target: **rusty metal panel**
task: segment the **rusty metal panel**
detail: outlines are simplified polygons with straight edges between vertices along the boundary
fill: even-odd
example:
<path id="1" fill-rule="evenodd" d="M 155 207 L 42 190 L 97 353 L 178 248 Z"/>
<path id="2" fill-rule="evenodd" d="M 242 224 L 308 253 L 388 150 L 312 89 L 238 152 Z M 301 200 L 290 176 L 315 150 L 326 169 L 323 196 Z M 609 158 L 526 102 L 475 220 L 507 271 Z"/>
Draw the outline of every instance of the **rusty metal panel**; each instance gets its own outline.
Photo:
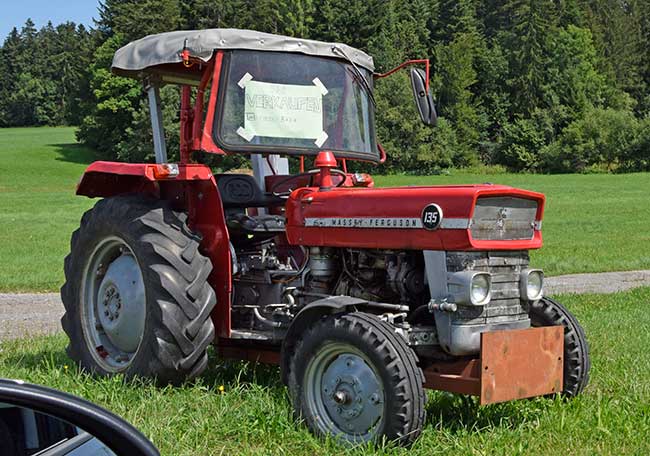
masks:
<path id="1" fill-rule="evenodd" d="M 563 384 L 563 351 L 564 347 L 563 326 L 555 326 L 517 330 L 487 332 L 481 334 L 481 387 L 480 401 L 481 405 L 544 395 L 562 391 Z"/>

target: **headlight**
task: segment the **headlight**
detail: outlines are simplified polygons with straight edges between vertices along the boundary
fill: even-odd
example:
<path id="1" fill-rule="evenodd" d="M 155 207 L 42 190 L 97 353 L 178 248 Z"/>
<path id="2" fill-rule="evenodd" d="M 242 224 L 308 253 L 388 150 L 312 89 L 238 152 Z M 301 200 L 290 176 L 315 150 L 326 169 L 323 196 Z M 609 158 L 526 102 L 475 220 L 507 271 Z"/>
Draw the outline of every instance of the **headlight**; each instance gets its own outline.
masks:
<path id="1" fill-rule="evenodd" d="M 485 305 L 491 300 L 491 277 L 489 273 L 472 271 L 461 271 L 448 274 L 448 289 L 450 296 L 450 301 L 459 305 L 473 305 L 480 306 Z"/>
<path id="2" fill-rule="evenodd" d="M 483 304 L 487 299 L 489 301 L 491 284 L 489 275 L 485 274 L 478 274 L 473 277 L 471 284 L 471 300 L 473 304 L 478 305 Z"/>
<path id="3" fill-rule="evenodd" d="M 543 294 L 543 272 L 540 270 L 527 269 L 521 272 L 520 287 L 520 294 L 522 299 L 526 299 L 530 301 L 535 301 L 541 298 Z"/>

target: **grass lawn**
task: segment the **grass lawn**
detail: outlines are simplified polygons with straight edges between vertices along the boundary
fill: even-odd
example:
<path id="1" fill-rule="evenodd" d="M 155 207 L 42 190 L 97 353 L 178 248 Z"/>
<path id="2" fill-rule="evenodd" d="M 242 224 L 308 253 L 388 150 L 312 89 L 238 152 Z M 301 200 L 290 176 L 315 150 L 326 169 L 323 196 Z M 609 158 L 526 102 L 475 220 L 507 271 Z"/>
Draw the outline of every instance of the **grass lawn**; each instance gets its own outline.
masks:
<path id="1" fill-rule="evenodd" d="M 70 234 L 78 225 L 82 213 L 93 204 L 92 200 L 74 196 L 75 187 L 87 164 L 93 161 L 93 152 L 75 143 L 74 128 L 14 128 L 0 130 L 0 291 L 57 291 L 63 280 L 63 259 L 69 249 Z"/>
<path id="2" fill-rule="evenodd" d="M 650 316 L 645 305 L 650 299 L 650 288 L 612 295 L 559 296 L 582 322 L 590 341 L 592 358 L 591 383 L 581 396 L 568 402 L 557 399 L 536 399 L 479 407 L 475 400 L 431 391 L 427 409 L 428 416 L 423 435 L 409 451 L 387 447 L 377 453 L 412 456 L 446 454 L 488 455 L 492 454 L 579 455 L 650 454 L 650 350 L 650 332 L 643 330 L 650 326 Z M 176 388 L 157 388 L 146 382 L 126 383 L 121 378 L 93 379 L 76 371 L 64 353 L 65 340 L 62 336 L 4 342 L 0 346 L 0 377 L 10 377 L 47 385 L 90 399 L 126 418 L 151 438 L 164 455 L 272 454 L 304 455 L 323 454 L 367 454 L 367 449 L 343 450 L 331 442 L 320 442 L 293 421 L 286 390 L 281 384 L 277 369 L 240 363 L 223 364 L 213 357 L 208 371 L 196 383 Z"/>
<path id="3" fill-rule="evenodd" d="M 0 129 L 0 161 L 3 165 L 0 177 L 0 291 L 56 291 L 63 281 L 62 264 L 67 251 L 70 233 L 75 229 L 82 213 L 92 205 L 92 200 L 74 196 L 74 188 L 86 165 L 93 160 L 93 152 L 75 143 L 74 128 L 23 128 L 19 129 Z M 533 264 L 544 269 L 548 275 L 581 272 L 628 270 L 650 268 L 650 223 L 650 174 L 600 175 L 534 175 L 512 174 L 480 175 L 457 173 L 449 176 L 376 176 L 377 185 L 400 185 L 492 182 L 506 184 L 543 192 L 547 195 L 547 208 L 543 226 L 545 246 L 542 250 L 533 253 Z"/>

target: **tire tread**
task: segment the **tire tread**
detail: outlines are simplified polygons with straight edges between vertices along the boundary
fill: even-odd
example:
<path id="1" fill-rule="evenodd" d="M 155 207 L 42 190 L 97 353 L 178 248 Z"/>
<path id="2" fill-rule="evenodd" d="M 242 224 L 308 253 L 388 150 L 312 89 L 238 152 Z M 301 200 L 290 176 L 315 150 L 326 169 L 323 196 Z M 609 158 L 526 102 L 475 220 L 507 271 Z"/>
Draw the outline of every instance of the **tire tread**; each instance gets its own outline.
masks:
<path id="1" fill-rule="evenodd" d="M 137 352 L 134 361 L 124 374 L 128 376 L 152 377 L 161 383 L 179 383 L 199 375 L 207 365 L 207 347 L 214 339 L 215 331 L 210 315 L 216 303 L 216 295 L 207 280 L 213 268 L 210 260 L 199 252 L 200 236 L 190 231 L 186 224 L 187 216 L 171 209 L 167 202 L 141 196 L 128 195 L 102 199 L 82 216 L 79 228 L 72 233 L 70 246 L 71 252 L 64 260 L 65 283 L 61 288 L 61 296 L 66 311 L 61 320 L 62 326 L 70 340 L 67 353 L 84 368 L 103 375 L 101 368 L 91 362 L 92 358 L 84 353 L 85 341 L 78 321 L 79 317 L 81 273 L 77 258 L 84 258 L 84 248 L 92 244 L 93 237 L 109 225 L 134 241 L 141 255 L 137 255 L 143 271 L 147 290 L 148 318 L 152 318 L 153 334 L 144 336 L 143 343 L 149 344 L 145 351 L 152 359 L 137 361 L 143 346 Z"/>

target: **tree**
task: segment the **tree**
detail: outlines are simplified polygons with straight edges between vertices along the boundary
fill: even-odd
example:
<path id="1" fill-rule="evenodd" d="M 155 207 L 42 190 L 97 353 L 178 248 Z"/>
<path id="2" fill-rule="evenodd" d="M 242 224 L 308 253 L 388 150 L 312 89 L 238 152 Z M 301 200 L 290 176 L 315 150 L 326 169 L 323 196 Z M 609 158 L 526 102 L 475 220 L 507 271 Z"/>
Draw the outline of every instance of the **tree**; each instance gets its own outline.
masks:
<path id="1" fill-rule="evenodd" d="M 647 14 L 648 7 L 645 1 L 593 0 L 584 4 L 586 23 L 591 30 L 600 56 L 600 70 L 612 80 L 618 89 L 628 92 L 638 101 L 642 101 L 644 92 L 648 89 L 643 78 L 644 67 L 647 67 L 647 61 L 643 57 L 648 55 L 647 45 L 650 44 L 650 37 L 647 33 L 647 27 L 644 32 L 644 10 Z"/>
<path id="2" fill-rule="evenodd" d="M 124 42 L 123 35 L 115 34 L 99 47 L 94 55 L 94 61 L 90 68 L 91 75 L 90 86 L 93 96 L 93 106 L 89 113 L 85 116 L 76 137 L 82 142 L 94 148 L 106 157 L 115 157 L 115 147 L 124 140 L 124 132 L 132 123 L 134 114 L 139 107 L 142 96 L 142 87 L 137 81 L 113 76 L 110 72 L 110 64 L 114 53 Z"/>
<path id="3" fill-rule="evenodd" d="M 22 69 L 19 65 L 19 58 L 22 46 L 18 30 L 14 27 L 4 42 L 2 48 L 0 48 L 0 127 L 14 125 L 11 113 L 12 108 L 10 98 L 16 84 L 17 76 Z"/>
<path id="4" fill-rule="evenodd" d="M 596 49 L 593 44 L 592 37 L 590 30 L 570 25 L 566 28 L 561 28 L 550 40 L 549 64 L 547 69 L 548 91 L 554 104 L 567 106 L 575 116 L 579 117 L 581 113 L 593 107 L 597 107 L 617 105 L 621 108 L 625 108 L 624 95 L 608 84 L 606 76 L 598 71 L 599 60 Z"/>
<path id="5" fill-rule="evenodd" d="M 477 69 L 480 55 L 486 52 L 486 43 L 476 15 L 476 2 L 472 0 L 451 1 L 445 0 L 440 3 L 439 27 L 432 31 L 432 35 L 438 37 L 438 44 L 434 46 L 433 51 L 435 62 L 435 75 L 434 84 L 439 104 L 439 113 L 449 120 L 457 138 L 459 150 L 456 154 L 455 165 L 461 166 L 474 163 L 477 159 L 477 150 L 485 129 L 485 119 L 479 115 L 480 110 L 475 93 L 475 85 L 480 81 Z"/>
<path id="6" fill-rule="evenodd" d="M 646 164 L 639 140 L 616 157 L 594 154 L 587 165 L 564 159 L 554 162 L 564 144 L 574 151 L 581 140 L 604 141 L 590 125 L 606 120 L 634 119 L 646 127 L 645 117 L 650 115 L 650 2 L 641 0 L 545 0 L 319 0 L 101 0 L 94 31 L 71 23 L 47 24 L 38 31 L 31 20 L 11 31 L 0 48 L 0 125 L 81 124 L 78 137 L 111 158 L 140 161 L 151 156 L 150 129 L 146 99 L 140 83 L 113 76 L 109 70 L 114 50 L 144 35 L 172 30 L 234 27 L 349 44 L 371 54 L 380 73 L 408 59 L 429 56 L 432 64 L 432 87 L 441 119 L 437 129 L 424 128 L 417 119 L 406 71 L 376 83 L 377 132 L 391 155 L 385 170 L 431 172 L 444 167 L 497 162 L 514 169 L 539 171 L 595 168 L 600 159 L 615 169 L 628 169 Z M 176 152 L 179 93 L 177 87 L 167 87 L 162 91 L 170 154 Z M 577 128 L 584 129 L 578 142 Z"/>
<path id="7" fill-rule="evenodd" d="M 548 37 L 553 31 L 556 25 L 549 16 L 549 12 L 555 11 L 551 0 L 513 0 L 502 7 L 502 13 L 511 18 L 501 36 L 500 40 L 508 51 L 510 64 L 510 76 L 507 82 L 510 89 L 512 103 L 516 112 L 529 115 L 537 109 L 548 107 L 545 89 L 545 82 L 546 69 L 548 62 L 546 45 L 549 41 Z"/>
<path id="8" fill-rule="evenodd" d="M 572 122 L 562 133 L 554 143 L 543 150 L 541 154 L 543 168 L 556 172 L 572 172 L 603 168 L 608 171 L 612 171 L 625 164 L 625 158 L 634 154 L 633 149 L 638 143 L 640 131 L 639 122 L 631 111 L 608 109 L 593 109 L 586 112 L 584 116 Z M 641 155 L 634 158 L 642 158 Z"/>

